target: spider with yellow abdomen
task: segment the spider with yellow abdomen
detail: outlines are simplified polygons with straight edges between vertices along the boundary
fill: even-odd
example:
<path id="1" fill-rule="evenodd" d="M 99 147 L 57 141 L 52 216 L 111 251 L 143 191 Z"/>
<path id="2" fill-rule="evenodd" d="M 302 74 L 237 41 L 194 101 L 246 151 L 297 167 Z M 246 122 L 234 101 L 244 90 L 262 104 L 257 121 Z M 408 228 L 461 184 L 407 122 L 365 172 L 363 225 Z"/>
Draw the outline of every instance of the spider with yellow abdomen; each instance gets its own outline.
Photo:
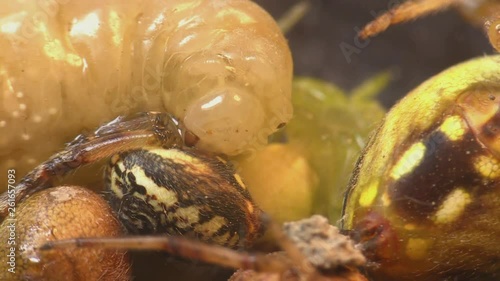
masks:
<path id="1" fill-rule="evenodd" d="M 358 164 L 346 199 L 344 228 L 358 244 L 370 261 L 367 267 L 376 280 L 494 280 L 498 275 L 498 215 L 497 154 L 496 133 L 500 64 L 498 55 L 493 55 L 455 66 L 426 82 L 395 106 L 370 142 Z M 257 269 L 272 271 L 293 271 L 295 277 L 319 280 L 330 278 L 325 272 L 306 266 L 285 263 L 274 257 L 248 256 L 223 248 L 211 247 L 170 237 L 146 238 L 142 237 L 132 238 L 59 241 L 44 246 L 45 249 L 73 246 L 88 246 L 132 249 L 137 248 L 166 249 L 178 254 L 241 268 L 253 267 Z M 124 194 L 129 186 L 135 196 L 146 202 L 168 208 L 173 204 L 157 204 L 158 188 L 168 175 L 148 176 L 144 165 L 132 160 L 127 163 L 128 152 L 115 157 L 111 165 L 114 174 L 108 178 L 116 187 L 114 191 Z M 151 157 L 159 157 L 185 168 L 169 170 L 171 178 L 181 178 L 186 175 L 207 174 L 204 164 L 195 169 L 191 162 L 203 158 L 180 151 L 181 158 L 189 161 L 170 160 L 176 153 L 169 154 L 153 152 Z M 216 158 L 210 158 L 227 168 L 227 181 L 236 187 L 241 184 L 228 165 Z M 256 212 L 256 208 L 250 208 L 245 195 L 238 195 L 244 199 L 235 203 L 249 214 Z M 172 212 L 175 224 L 200 221 Z M 156 219 L 157 207 L 141 216 L 146 219 L 145 226 Z M 164 198 L 177 202 L 189 192 L 172 192 Z M 188 142 L 182 134 L 174 144 L 184 150 L 184 145 L 195 143 L 195 138 Z M 142 188 L 148 180 L 152 185 L 151 194 Z M 288 247 L 289 255 L 296 258 L 293 247 Z M 493 43 L 497 35 L 493 32 L 489 35 Z M 140 150 L 139 154 L 151 153 Z"/>

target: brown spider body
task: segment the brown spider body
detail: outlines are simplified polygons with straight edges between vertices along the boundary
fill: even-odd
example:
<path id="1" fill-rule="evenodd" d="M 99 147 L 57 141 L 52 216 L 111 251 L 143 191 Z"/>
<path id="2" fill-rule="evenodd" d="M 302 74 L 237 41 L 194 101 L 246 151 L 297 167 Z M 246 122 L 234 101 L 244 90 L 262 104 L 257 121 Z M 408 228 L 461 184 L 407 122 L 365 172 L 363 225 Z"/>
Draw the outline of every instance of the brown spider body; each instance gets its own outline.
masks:
<path id="1" fill-rule="evenodd" d="M 117 210 L 117 216 L 127 228 L 130 233 L 139 234 L 176 234 L 233 248 L 249 247 L 261 233 L 261 211 L 253 202 L 239 175 L 232 170 L 226 160 L 187 149 L 165 149 L 149 147 L 118 154 L 112 157 L 106 173 L 106 196 L 113 209 Z"/>

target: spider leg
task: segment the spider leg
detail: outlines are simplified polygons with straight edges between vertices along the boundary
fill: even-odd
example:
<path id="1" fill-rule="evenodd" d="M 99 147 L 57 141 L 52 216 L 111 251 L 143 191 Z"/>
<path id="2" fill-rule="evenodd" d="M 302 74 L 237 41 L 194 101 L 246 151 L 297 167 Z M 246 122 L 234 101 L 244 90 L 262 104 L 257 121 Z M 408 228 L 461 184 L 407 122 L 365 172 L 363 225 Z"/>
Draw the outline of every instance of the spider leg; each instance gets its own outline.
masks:
<path id="1" fill-rule="evenodd" d="M 294 271 L 300 268 L 304 268 L 305 260 L 304 256 L 283 231 L 280 225 L 273 221 L 266 215 L 262 214 L 263 223 L 268 223 L 272 234 L 287 253 L 290 259 L 262 254 L 244 252 L 217 245 L 202 242 L 178 236 L 143 236 L 113 237 L 77 238 L 54 241 L 50 241 L 40 246 L 37 250 L 44 251 L 67 248 L 102 248 L 115 250 L 158 251 L 163 251 L 172 254 L 172 255 L 235 269 L 252 270 L 259 272 L 277 273 L 282 274 L 286 271 Z M 312 267 L 310 270 L 315 271 Z"/>
<path id="2" fill-rule="evenodd" d="M 102 126 L 90 135 L 79 135 L 60 152 L 38 166 L 20 181 L 15 188 L 15 201 L 19 202 L 36 192 L 51 186 L 55 178 L 65 176 L 69 172 L 87 164 L 107 158 L 117 153 L 146 146 L 156 146 L 171 147 L 196 144 L 196 138 L 190 133 L 172 116 L 166 113 L 148 112 L 136 114 L 130 117 L 120 117 Z M 0 197 L 0 217 L 6 217 L 9 197 L 6 191 Z"/>
<path id="3" fill-rule="evenodd" d="M 279 274 L 280 280 L 366 280 L 355 268 L 364 265 L 366 260 L 362 255 L 346 237 L 340 234 L 329 224 L 327 218 L 316 216 L 299 221 L 285 224 L 283 228 L 264 215 L 262 219 L 267 225 L 274 239 L 284 251 L 270 254 L 252 254 L 234 250 L 221 246 L 209 244 L 177 236 L 130 236 L 122 238 L 79 238 L 55 241 L 50 241 L 40 246 L 37 250 L 44 251 L 59 249 L 90 247 L 117 250 L 161 250 L 176 256 L 205 262 L 236 269 L 247 270 L 252 270 L 256 273 L 264 273 Z"/>
<path id="4" fill-rule="evenodd" d="M 43 251 L 61 248 L 82 247 L 91 247 L 111 249 L 115 250 L 119 249 L 132 250 L 159 250 L 167 252 L 173 255 L 236 269 L 249 269 L 261 272 L 271 272 L 282 273 L 288 270 L 292 269 L 292 265 L 284 259 L 278 259 L 261 254 L 252 254 L 238 251 L 216 245 L 212 245 L 176 236 L 131 236 L 120 238 L 79 238 L 47 242 L 38 249 Z"/>
<path id="5" fill-rule="evenodd" d="M 410 0 L 391 9 L 378 17 L 363 28 L 359 34 L 359 37 L 363 39 L 374 36 L 386 30 L 391 25 L 412 20 L 430 13 L 444 9 L 458 1 L 456 0 Z"/>

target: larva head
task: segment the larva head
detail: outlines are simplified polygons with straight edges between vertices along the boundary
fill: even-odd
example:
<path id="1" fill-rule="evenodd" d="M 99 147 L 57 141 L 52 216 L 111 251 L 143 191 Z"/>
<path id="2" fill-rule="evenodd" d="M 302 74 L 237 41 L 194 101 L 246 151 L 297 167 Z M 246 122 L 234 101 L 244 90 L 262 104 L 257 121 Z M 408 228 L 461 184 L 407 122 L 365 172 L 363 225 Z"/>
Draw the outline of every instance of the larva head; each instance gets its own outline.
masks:
<path id="1" fill-rule="evenodd" d="M 228 1 L 190 1 L 190 9 L 184 9 L 185 4 L 172 5 L 172 15 L 180 19 L 178 27 L 170 31 L 171 25 L 164 25 L 165 32 L 157 31 L 154 43 L 150 50 L 151 54 L 160 54 L 164 60 L 151 60 L 151 63 L 159 63 L 151 69 L 162 69 L 164 74 L 162 78 L 162 98 L 164 108 L 184 121 L 187 128 L 200 138 L 198 146 L 205 150 L 230 155 L 234 155 L 253 150 L 267 143 L 267 137 L 275 131 L 280 124 L 288 122 L 292 115 L 291 97 L 292 63 L 290 51 L 285 38 L 273 18 L 260 7 L 251 1 L 230 0 Z"/>
<path id="2" fill-rule="evenodd" d="M 288 121 L 289 116 L 274 116 L 271 120 L 265 106 L 256 96 L 241 89 L 228 87 L 215 90 L 208 93 L 188 106 L 184 120 L 186 127 L 199 137 L 198 148 L 224 153 L 228 155 L 232 155 L 240 153 L 253 147 L 261 146 L 267 143 L 267 137 L 276 130 L 281 123 Z"/>
<path id="3" fill-rule="evenodd" d="M 384 280 L 443 280 L 449 278 L 455 280 L 488 280 L 500 274 L 498 238 L 500 234 L 500 159 L 500 116 L 500 55 L 473 60 L 451 68 L 425 82 L 394 107 L 387 115 L 385 121 L 367 147 L 359 162 L 351 183 L 344 208 L 344 226 L 360 244 L 368 258 L 379 266 L 372 269 L 372 274 Z"/>

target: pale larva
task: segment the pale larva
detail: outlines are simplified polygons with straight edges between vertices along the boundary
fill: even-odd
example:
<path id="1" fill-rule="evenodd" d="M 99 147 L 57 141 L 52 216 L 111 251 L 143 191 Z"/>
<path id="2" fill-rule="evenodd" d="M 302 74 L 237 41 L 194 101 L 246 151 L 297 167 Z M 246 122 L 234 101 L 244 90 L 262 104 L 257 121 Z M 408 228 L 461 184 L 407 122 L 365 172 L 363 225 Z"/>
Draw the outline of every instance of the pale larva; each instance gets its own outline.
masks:
<path id="1" fill-rule="evenodd" d="M 267 136 L 276 130 L 279 125 L 288 121 L 292 114 L 290 99 L 292 72 L 292 62 L 287 43 L 275 22 L 265 11 L 253 2 L 245 0 L 162 0 L 134 1 L 21 0 L 1 3 L 0 12 L 0 147 L 0 170 L 15 168 L 20 176 L 45 159 L 82 131 L 91 130 L 119 115 L 127 115 L 140 111 L 168 111 L 183 121 L 187 127 L 200 138 L 199 148 L 231 155 L 254 149 L 267 141 Z"/>

